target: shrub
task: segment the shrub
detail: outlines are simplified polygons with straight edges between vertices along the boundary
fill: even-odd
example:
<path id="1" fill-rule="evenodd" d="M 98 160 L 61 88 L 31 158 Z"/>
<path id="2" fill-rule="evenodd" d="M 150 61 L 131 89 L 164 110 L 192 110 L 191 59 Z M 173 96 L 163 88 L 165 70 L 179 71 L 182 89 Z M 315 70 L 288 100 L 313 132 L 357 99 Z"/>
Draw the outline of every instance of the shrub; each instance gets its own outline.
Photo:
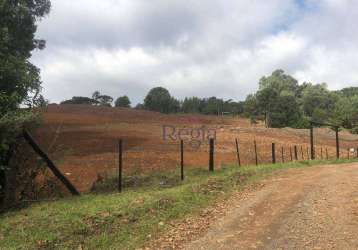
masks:
<path id="1" fill-rule="evenodd" d="M 33 126 L 38 123 L 39 119 L 39 115 L 32 112 L 28 111 L 19 110 L 19 111 L 8 112 L 0 118 L 0 204 L 1 204 L 5 196 L 6 191 L 11 183 L 7 183 L 7 173 L 11 171 L 9 163 L 14 152 L 16 146 L 21 134 L 24 127 L 29 126 Z"/>

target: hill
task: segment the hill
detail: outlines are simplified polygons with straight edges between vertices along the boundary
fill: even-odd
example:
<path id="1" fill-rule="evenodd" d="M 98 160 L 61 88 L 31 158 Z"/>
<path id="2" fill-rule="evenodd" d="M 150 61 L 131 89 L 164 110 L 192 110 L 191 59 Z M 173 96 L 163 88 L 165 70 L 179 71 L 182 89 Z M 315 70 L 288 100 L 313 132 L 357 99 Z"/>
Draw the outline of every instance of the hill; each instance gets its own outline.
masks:
<path id="1" fill-rule="evenodd" d="M 215 164 L 217 168 L 237 162 L 235 143 L 235 137 L 239 140 L 242 164 L 253 164 L 255 159 L 253 143 L 256 139 L 258 152 L 258 159 L 260 163 L 269 163 L 271 159 L 271 143 L 275 142 L 277 146 L 277 158 L 281 160 L 281 147 L 284 147 L 284 161 L 290 160 L 290 147 L 297 145 L 299 150 L 298 154 L 299 158 L 307 159 L 307 148 L 309 144 L 309 130 L 288 128 L 278 129 L 267 129 L 261 124 L 250 124 L 249 120 L 243 118 L 177 114 L 173 115 L 168 115 L 147 111 L 122 108 L 103 107 L 80 105 L 49 105 L 43 116 L 44 123 L 36 132 L 35 137 L 50 156 L 81 192 L 89 191 L 94 182 L 103 176 L 116 170 L 118 137 L 124 140 L 124 173 L 139 173 L 156 170 L 165 169 L 175 170 L 179 163 L 179 143 L 178 138 L 180 132 L 185 141 L 185 165 L 191 167 L 206 167 L 208 162 L 208 144 L 207 135 L 216 132 L 216 147 Z M 322 155 L 325 159 L 326 147 L 330 158 L 335 158 L 335 139 L 333 131 L 327 128 L 315 129 L 315 142 L 318 158 Z M 340 132 L 342 155 L 346 156 L 347 148 L 351 147 L 355 148 L 358 137 L 347 132 Z M 164 132 L 166 140 L 163 139 Z"/>

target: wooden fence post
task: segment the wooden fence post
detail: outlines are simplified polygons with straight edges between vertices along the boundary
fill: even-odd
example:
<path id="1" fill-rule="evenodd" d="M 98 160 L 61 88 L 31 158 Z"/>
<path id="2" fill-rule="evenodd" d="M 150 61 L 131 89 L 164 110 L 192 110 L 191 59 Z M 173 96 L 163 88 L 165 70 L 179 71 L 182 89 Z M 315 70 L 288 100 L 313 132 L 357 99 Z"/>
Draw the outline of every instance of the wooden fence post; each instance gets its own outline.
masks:
<path id="1" fill-rule="evenodd" d="M 337 127 L 339 126 L 335 127 L 336 137 L 336 158 L 339 159 L 340 157 L 340 153 L 339 138 L 339 127 Z"/>
<path id="2" fill-rule="evenodd" d="M 210 138 L 210 144 L 209 159 L 209 171 L 213 172 L 214 170 L 214 139 L 212 138 Z"/>
<path id="3" fill-rule="evenodd" d="M 23 130 L 23 136 L 24 138 L 38 155 L 45 161 L 47 165 L 55 176 L 62 182 L 71 193 L 73 195 L 80 195 L 80 194 L 77 190 L 72 184 L 60 171 L 50 159 L 47 154 L 43 151 L 27 130 Z"/>
<path id="4" fill-rule="evenodd" d="M 290 158 L 292 162 L 293 160 L 292 147 L 290 145 L 289 149 L 290 147 Z"/>
<path id="5" fill-rule="evenodd" d="M 347 159 L 350 159 L 350 148 L 348 148 L 347 151 Z"/>
<path id="6" fill-rule="evenodd" d="M 122 139 L 119 139 L 118 142 L 118 191 L 121 192 L 122 192 L 122 180 L 123 160 L 123 144 Z"/>
<path id="7" fill-rule="evenodd" d="M 240 153 L 238 140 L 236 137 L 235 141 L 236 143 L 236 147 L 237 157 L 239 168 L 241 165 Z"/>
<path id="8" fill-rule="evenodd" d="M 255 161 L 256 167 L 258 165 L 258 161 L 257 148 L 256 140 L 254 140 L 254 149 L 255 157 Z"/>
<path id="9" fill-rule="evenodd" d="M 321 159 L 323 159 L 323 148 L 321 146 Z"/>
<path id="10" fill-rule="evenodd" d="M 297 145 L 295 145 L 294 148 L 294 153 L 295 159 L 297 162 L 298 158 L 298 152 Z"/>
<path id="11" fill-rule="evenodd" d="M 301 150 L 302 160 L 304 160 L 304 156 L 303 147 L 301 144 Z"/>
<path id="12" fill-rule="evenodd" d="M 326 157 L 327 161 L 329 157 L 328 154 L 328 149 L 326 147 Z"/>
<path id="13" fill-rule="evenodd" d="M 183 182 L 184 178 L 184 143 L 182 139 L 180 142 L 180 157 L 181 161 L 180 159 L 181 173 L 181 179 Z"/>
<path id="14" fill-rule="evenodd" d="M 276 152 L 275 147 L 275 143 L 272 143 L 272 163 L 275 164 L 276 162 L 276 153 L 275 150 Z"/>
<path id="15" fill-rule="evenodd" d="M 309 152 L 309 148 L 307 146 L 307 160 L 310 160 Z"/>
<path id="16" fill-rule="evenodd" d="M 356 149 L 356 156 L 358 159 L 358 146 Z"/>
<path id="17" fill-rule="evenodd" d="M 313 133 L 313 125 L 311 122 L 310 127 L 310 137 L 311 153 L 311 159 L 314 160 L 315 158 L 314 142 Z"/>
<path id="18" fill-rule="evenodd" d="M 285 147 L 281 146 L 281 160 L 283 164 L 284 162 L 284 148 Z"/>

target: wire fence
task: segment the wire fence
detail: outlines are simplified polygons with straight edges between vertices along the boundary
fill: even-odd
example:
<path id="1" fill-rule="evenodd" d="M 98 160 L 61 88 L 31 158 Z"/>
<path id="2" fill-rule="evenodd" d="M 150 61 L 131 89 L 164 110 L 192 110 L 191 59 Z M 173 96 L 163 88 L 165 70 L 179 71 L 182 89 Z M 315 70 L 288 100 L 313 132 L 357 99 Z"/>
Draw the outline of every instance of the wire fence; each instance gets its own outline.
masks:
<path id="1" fill-rule="evenodd" d="M 327 137 L 315 136 L 311 139 L 310 135 L 307 130 L 292 131 L 288 129 L 282 130 L 278 133 L 274 130 L 259 128 L 254 128 L 254 134 L 251 128 L 238 128 L 234 131 L 224 132 L 217 136 L 198 137 L 181 139 L 177 137 L 173 140 L 165 140 L 165 138 L 122 135 L 115 137 L 109 133 L 93 133 L 87 136 L 86 131 L 78 132 L 72 131 L 72 127 L 66 127 L 65 133 L 57 138 L 57 143 L 40 141 L 41 146 L 51 150 L 45 162 L 54 159 L 53 166 L 48 166 L 53 173 L 54 166 L 58 168 L 62 174 L 61 179 L 67 178 L 79 192 L 83 193 L 91 191 L 97 191 L 99 186 L 106 186 L 105 190 L 111 191 L 116 190 L 122 191 L 123 187 L 141 187 L 144 182 L 150 182 L 149 178 L 157 178 L 157 182 L 164 183 L 171 182 L 176 183 L 184 178 L 187 170 L 196 169 L 204 171 L 215 171 L 229 167 L 239 167 L 290 162 L 295 161 L 303 161 L 315 159 L 328 160 L 339 158 L 358 158 L 358 150 L 356 140 L 350 140 L 342 136 L 337 147 L 337 142 L 334 132 Z M 41 179 L 45 179 L 51 175 L 46 175 Z M 55 174 L 58 179 L 59 173 Z"/>
<path id="2" fill-rule="evenodd" d="M 184 179 L 184 173 L 186 168 L 201 168 L 210 171 L 214 171 L 229 166 L 236 166 L 240 167 L 244 166 L 270 164 L 283 163 L 295 161 L 320 160 L 330 160 L 338 158 L 358 158 L 358 147 L 349 146 L 345 149 L 339 149 L 339 155 L 337 155 L 337 145 L 320 145 L 314 146 L 312 152 L 310 143 L 298 144 L 292 144 L 262 141 L 254 139 L 251 143 L 247 141 L 240 143 L 240 139 L 236 138 L 230 144 L 226 143 L 220 144 L 220 141 L 211 139 L 197 147 L 193 147 L 191 143 L 182 140 L 177 143 L 164 143 L 152 145 L 146 150 L 137 146 L 123 151 L 119 150 L 121 170 L 129 176 L 141 173 L 154 171 L 159 172 L 162 170 L 176 171 L 181 173 L 181 179 Z M 121 138 L 120 141 L 126 143 Z"/>

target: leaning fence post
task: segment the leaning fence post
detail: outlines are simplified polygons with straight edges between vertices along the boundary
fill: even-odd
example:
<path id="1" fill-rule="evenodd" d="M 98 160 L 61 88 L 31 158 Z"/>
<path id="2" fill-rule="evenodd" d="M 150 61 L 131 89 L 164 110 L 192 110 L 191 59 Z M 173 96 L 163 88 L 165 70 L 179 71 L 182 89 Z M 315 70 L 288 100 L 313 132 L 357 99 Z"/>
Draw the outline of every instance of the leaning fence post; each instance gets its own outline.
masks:
<path id="1" fill-rule="evenodd" d="M 297 145 L 295 145 L 294 148 L 294 153 L 295 159 L 297 162 L 298 158 L 298 152 Z"/>
<path id="2" fill-rule="evenodd" d="M 276 155 L 275 152 L 276 154 L 275 149 L 275 143 L 272 143 L 272 163 L 275 164 L 276 162 Z"/>
<path id="3" fill-rule="evenodd" d="M 255 161 L 256 167 L 258 164 L 258 160 L 257 151 L 257 147 L 256 140 L 254 140 L 254 147 L 255 157 Z"/>
<path id="4" fill-rule="evenodd" d="M 283 164 L 284 162 L 284 148 L 285 147 L 281 146 L 281 158 Z"/>
<path id="5" fill-rule="evenodd" d="M 29 144 L 36 153 L 45 161 L 47 165 L 55 176 L 62 182 L 71 193 L 73 195 L 80 195 L 79 191 L 75 188 L 71 182 L 67 179 L 55 165 L 54 163 L 48 156 L 41 148 L 26 129 L 24 129 L 23 132 L 23 136 L 24 138 Z"/>
<path id="6" fill-rule="evenodd" d="M 122 139 L 119 139 L 118 142 L 118 191 L 121 192 L 122 192 L 122 175 L 123 161 L 123 146 Z"/>
<path id="7" fill-rule="evenodd" d="M 209 171 L 213 172 L 214 170 L 214 139 L 212 138 L 210 138 L 210 144 L 209 159 Z"/>
<path id="8" fill-rule="evenodd" d="M 184 178 L 184 143 L 182 139 L 180 142 L 180 156 L 181 162 L 180 160 L 181 172 L 181 179 L 183 182 Z"/>
<path id="9" fill-rule="evenodd" d="M 237 158 L 239 167 L 241 166 L 240 153 L 238 139 L 237 138 L 235 139 L 236 145 Z"/>

